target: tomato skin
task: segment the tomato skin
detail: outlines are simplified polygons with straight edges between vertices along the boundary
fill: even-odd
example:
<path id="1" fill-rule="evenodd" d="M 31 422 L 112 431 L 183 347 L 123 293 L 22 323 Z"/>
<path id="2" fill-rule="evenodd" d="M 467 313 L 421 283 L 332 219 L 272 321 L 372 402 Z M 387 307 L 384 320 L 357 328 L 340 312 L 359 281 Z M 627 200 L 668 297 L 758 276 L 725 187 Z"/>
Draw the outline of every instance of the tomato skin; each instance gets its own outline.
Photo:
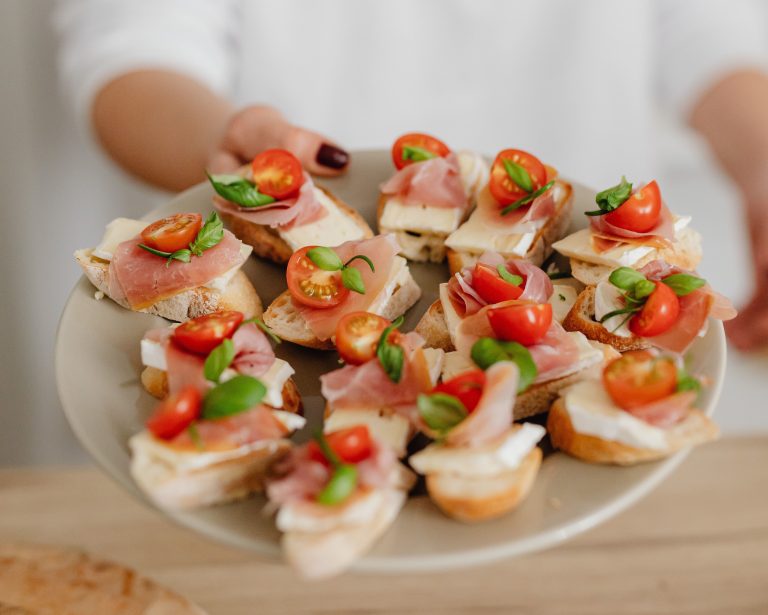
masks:
<path id="1" fill-rule="evenodd" d="M 630 351 L 615 359 L 605 368 L 603 375 L 603 383 L 609 395 L 618 406 L 626 410 L 630 410 L 662 399 L 675 393 L 677 384 L 677 369 L 673 360 L 668 357 L 655 357 L 649 351 Z"/>
<path id="2" fill-rule="evenodd" d="M 193 386 L 189 386 L 180 391 L 170 395 L 159 404 L 153 414 L 146 422 L 147 429 L 157 438 L 167 440 L 172 439 L 181 433 L 195 420 L 199 417 L 201 411 L 202 397 L 199 391 Z"/>
<path id="3" fill-rule="evenodd" d="M 230 338 L 235 332 L 244 319 L 243 313 L 236 311 L 220 311 L 195 318 L 184 323 L 174 329 L 173 338 L 174 343 L 189 352 L 202 355 L 207 355 L 226 338 Z"/>
<path id="4" fill-rule="evenodd" d="M 517 342 L 525 346 L 530 346 L 540 341 L 546 334 L 552 322 L 552 306 L 548 303 L 538 303 L 530 301 L 515 301 L 499 305 L 488 309 L 488 319 L 496 337 L 501 340 Z"/>
<path id="5" fill-rule="evenodd" d="M 509 300 L 517 300 L 522 294 L 524 289 L 520 286 L 516 286 L 502 279 L 495 268 L 481 263 L 477 263 L 473 271 L 472 286 L 477 293 L 489 304 L 494 304 Z M 523 285 L 525 282 L 525 278 L 523 278 Z"/>
<path id="6" fill-rule="evenodd" d="M 661 213 L 662 202 L 659 187 L 655 179 L 633 194 L 622 204 L 616 209 L 605 215 L 605 221 L 620 228 L 640 233 L 644 233 L 650 231 L 658 224 Z"/>
<path id="7" fill-rule="evenodd" d="M 662 282 L 654 282 L 656 288 L 648 297 L 640 312 L 633 316 L 629 323 L 630 331 L 639 337 L 652 337 L 668 331 L 677 321 L 680 311 L 680 305 L 678 297 L 671 288 Z"/>
<path id="8" fill-rule="evenodd" d="M 357 463 L 369 457 L 372 453 L 372 441 L 367 425 L 357 425 L 352 427 L 344 429 L 325 435 L 326 441 L 343 463 Z M 311 459 L 330 465 L 317 442 L 312 440 L 308 445 L 308 453 Z"/>
<path id="9" fill-rule="evenodd" d="M 282 149 L 270 149 L 262 152 L 255 157 L 252 162 L 252 179 L 259 191 L 278 200 L 283 200 L 297 195 L 304 182 L 303 170 L 300 161 L 289 151 Z"/>
<path id="10" fill-rule="evenodd" d="M 338 352 L 346 364 L 359 365 L 367 362 L 375 358 L 377 344 L 383 332 L 392 322 L 378 315 L 369 312 L 357 311 L 348 314 L 341 318 L 336 327 L 335 340 Z"/>
<path id="11" fill-rule="evenodd" d="M 447 157 L 451 152 L 450 148 L 444 143 L 438 139 L 429 135 L 421 133 L 408 133 L 398 138 L 393 145 L 392 150 L 392 158 L 394 166 L 399 170 L 417 161 L 406 159 L 405 161 L 402 156 L 404 147 L 408 146 L 413 147 L 419 147 L 427 150 L 439 157 Z"/>
<path id="12" fill-rule="evenodd" d="M 495 159 L 490 172 L 489 190 L 496 201 L 502 206 L 508 205 L 529 194 L 515 183 L 508 175 L 503 163 L 504 158 L 522 166 L 530 175 L 532 182 L 532 191 L 539 189 L 547 182 L 547 169 L 538 158 L 524 151 L 515 149 L 507 149 L 500 152 Z"/>
<path id="13" fill-rule="evenodd" d="M 187 248 L 196 237 L 202 226 L 202 215 L 197 213 L 179 213 L 156 221 L 144 228 L 141 233 L 142 243 L 156 250 L 170 253 Z"/>
<path id="14" fill-rule="evenodd" d="M 483 388 L 485 384 L 485 373 L 479 369 L 474 369 L 461 373 L 447 381 L 440 383 L 433 389 L 433 393 L 442 393 L 454 396 L 460 400 L 469 413 L 473 412 L 477 406 L 482 396 Z"/>
<path id="15" fill-rule="evenodd" d="M 350 292 L 342 283 L 340 271 L 325 271 L 316 266 L 307 255 L 307 252 L 317 246 L 307 246 L 295 252 L 291 257 L 287 266 L 286 275 L 289 292 L 294 300 L 309 307 L 318 308 L 328 308 L 336 306 L 343 302 Z"/>

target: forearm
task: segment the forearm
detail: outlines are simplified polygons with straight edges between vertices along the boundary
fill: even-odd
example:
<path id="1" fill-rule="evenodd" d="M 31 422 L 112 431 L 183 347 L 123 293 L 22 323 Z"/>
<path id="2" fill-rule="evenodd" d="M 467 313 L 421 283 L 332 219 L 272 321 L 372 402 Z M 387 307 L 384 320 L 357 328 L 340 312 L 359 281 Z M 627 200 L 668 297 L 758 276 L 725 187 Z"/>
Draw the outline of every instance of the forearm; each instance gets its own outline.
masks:
<path id="1" fill-rule="evenodd" d="M 202 180 L 209 157 L 222 137 L 227 123 L 233 112 L 231 104 L 192 78 L 173 72 L 157 70 L 144 70 L 125 74 L 108 83 L 96 96 L 92 108 L 93 127 L 101 144 L 111 158 L 128 172 L 157 187 L 173 191 L 181 190 Z"/>

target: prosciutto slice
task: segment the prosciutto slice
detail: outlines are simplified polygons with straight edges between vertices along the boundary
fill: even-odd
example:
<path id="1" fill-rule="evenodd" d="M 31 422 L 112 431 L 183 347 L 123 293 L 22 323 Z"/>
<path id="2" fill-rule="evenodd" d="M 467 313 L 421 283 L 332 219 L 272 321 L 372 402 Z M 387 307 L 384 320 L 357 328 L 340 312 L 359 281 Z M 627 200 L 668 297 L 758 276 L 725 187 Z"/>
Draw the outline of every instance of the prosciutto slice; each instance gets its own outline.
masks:
<path id="1" fill-rule="evenodd" d="M 497 202 L 486 188 L 481 193 L 478 199 L 477 213 L 476 214 L 485 225 L 497 232 L 501 229 L 511 234 L 520 234 L 537 231 L 556 211 L 556 206 L 553 188 L 535 199 L 528 205 L 516 209 L 505 215 L 500 214 L 504 207 Z"/>
<path id="2" fill-rule="evenodd" d="M 692 391 L 684 391 L 672 395 L 663 399 L 638 407 L 626 411 L 638 418 L 652 425 L 663 428 L 669 428 L 682 420 L 688 415 L 689 411 L 697 396 L 696 392 Z"/>
<path id="3" fill-rule="evenodd" d="M 276 418 L 269 407 L 260 405 L 250 410 L 245 411 L 226 418 L 213 420 L 202 420 L 196 423 L 197 432 L 206 450 L 227 450 L 262 441 L 282 438 L 288 433 L 288 429 Z M 170 441 L 170 445 L 183 449 L 197 448 L 188 431 L 184 431 Z"/>
<path id="4" fill-rule="evenodd" d="M 166 259 L 150 253 L 137 246 L 143 241 L 137 237 L 119 244 L 109 265 L 109 295 L 119 302 L 125 301 L 133 310 L 140 310 L 148 307 L 159 301 L 193 288 L 201 286 L 235 267 L 242 265 L 246 258 L 240 253 L 241 242 L 230 232 L 225 229 L 223 238 L 218 244 L 203 252 L 201 256 L 192 256 L 189 264 L 173 260 L 168 266 Z"/>
<path id="5" fill-rule="evenodd" d="M 436 207 L 465 209 L 469 203 L 461 177 L 458 159 L 456 155 L 452 153 L 445 157 L 438 157 L 409 165 L 399 170 L 388 180 L 380 185 L 381 192 L 386 195 L 396 196 L 403 204 L 420 206 L 425 205 Z"/>
<path id="6" fill-rule="evenodd" d="M 246 323 L 238 328 L 232 338 L 235 354 L 231 367 L 241 374 L 258 377 L 266 373 L 275 361 L 274 351 L 265 333 L 253 323 Z"/>
<path id="7" fill-rule="evenodd" d="M 665 204 L 662 204 L 660 217 L 656 226 L 648 232 L 641 233 L 628 230 L 618 227 L 608 222 L 605 216 L 590 216 L 590 226 L 593 236 L 593 244 L 598 252 L 603 252 L 614 247 L 620 243 L 653 243 L 661 247 L 667 246 L 675 241 L 674 217 Z"/>
<path id="8" fill-rule="evenodd" d="M 302 226 L 316 221 L 327 215 L 327 209 L 321 204 L 316 195 L 314 183 L 308 174 L 304 172 L 304 181 L 297 197 L 274 202 L 268 205 L 252 208 L 245 208 L 224 199 L 218 196 L 214 197 L 214 206 L 221 213 L 226 213 L 251 223 L 287 230 L 296 226 Z"/>
<path id="9" fill-rule="evenodd" d="M 364 255 L 371 259 L 375 266 L 375 272 L 371 271 L 367 263 L 359 259 L 349 265 L 360 271 L 366 291 L 363 295 L 352 291 L 340 305 L 330 308 L 311 308 L 294 301 L 294 305 L 318 339 L 327 340 L 334 335 L 337 323 L 346 314 L 356 311 L 367 311 L 386 285 L 400 247 L 393 235 L 387 234 L 364 240 L 347 242 L 333 249 L 344 263 L 356 255 Z"/>
<path id="10" fill-rule="evenodd" d="M 519 373 L 517 366 L 510 362 L 500 362 L 491 366 L 486 372 L 486 382 L 479 402 L 474 411 L 455 427 L 449 431 L 445 438 L 447 444 L 453 446 L 466 446 L 470 447 L 484 444 L 499 437 L 507 431 L 512 423 Z"/>

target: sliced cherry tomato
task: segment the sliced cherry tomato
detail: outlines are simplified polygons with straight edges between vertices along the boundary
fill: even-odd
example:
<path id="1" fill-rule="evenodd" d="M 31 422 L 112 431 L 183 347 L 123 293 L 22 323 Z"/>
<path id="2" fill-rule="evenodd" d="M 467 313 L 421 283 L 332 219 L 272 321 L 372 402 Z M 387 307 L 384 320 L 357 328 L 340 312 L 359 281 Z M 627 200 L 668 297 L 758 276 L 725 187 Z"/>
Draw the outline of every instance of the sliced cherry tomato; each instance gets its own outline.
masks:
<path id="1" fill-rule="evenodd" d="M 642 233 L 650 231 L 657 225 L 660 217 L 662 204 L 659 186 L 655 179 L 633 194 L 616 209 L 605 215 L 606 222 L 627 230 Z"/>
<path id="2" fill-rule="evenodd" d="M 398 138 L 393 145 L 392 150 L 392 159 L 395 167 L 399 170 L 417 161 L 408 159 L 403 159 L 403 149 L 406 147 L 417 147 L 426 150 L 438 157 L 447 157 L 451 152 L 450 148 L 444 143 L 438 139 L 429 135 L 420 133 L 409 133 Z"/>
<path id="3" fill-rule="evenodd" d="M 519 186 L 508 174 L 503 161 L 508 160 L 522 166 L 527 172 L 531 179 L 532 186 L 531 192 L 541 188 L 547 181 L 547 169 L 538 158 L 522 150 L 508 149 L 500 152 L 495 159 L 491 169 L 489 187 L 491 194 L 500 205 L 504 206 L 513 203 L 530 193 Z"/>
<path id="4" fill-rule="evenodd" d="M 514 301 L 499 305 L 488 309 L 488 316 L 489 322 L 497 338 L 506 341 L 515 341 L 527 347 L 540 341 L 546 334 L 552 322 L 552 306 L 548 303 L 538 303 L 530 301 Z"/>
<path id="5" fill-rule="evenodd" d="M 200 415 L 202 400 L 200 392 L 193 386 L 188 386 L 180 391 L 170 395 L 159 404 L 153 414 L 146 422 L 147 429 L 157 438 L 169 440 L 180 434 Z"/>
<path id="6" fill-rule="evenodd" d="M 348 295 L 350 291 L 343 285 L 340 272 L 323 270 L 316 266 L 307 255 L 307 252 L 317 246 L 307 246 L 293 253 L 287 265 L 286 275 L 288 288 L 293 299 L 306 306 L 317 308 L 329 308 L 340 304 Z"/>
<path id="7" fill-rule="evenodd" d="M 649 295 L 640 312 L 633 316 L 628 325 L 633 334 L 643 337 L 652 337 L 668 331 L 676 322 L 680 312 L 680 305 L 678 297 L 670 287 L 661 282 L 654 282 L 656 286 L 655 290 Z"/>
<path id="8" fill-rule="evenodd" d="M 358 425 L 324 435 L 330 447 L 343 463 L 357 463 L 369 457 L 372 452 L 372 442 L 367 425 Z M 312 440 L 308 445 L 308 451 L 311 459 L 325 463 L 331 463 L 326 458 L 317 442 Z"/>
<path id="9" fill-rule="evenodd" d="M 669 396 L 675 392 L 677 384 L 677 369 L 673 360 L 668 357 L 654 357 L 649 351 L 630 351 L 608 364 L 603 373 L 603 380 L 606 390 L 615 403 L 622 408 L 628 410 L 651 403 Z"/>
<path id="10" fill-rule="evenodd" d="M 383 331 L 390 325 L 390 321 L 378 315 L 369 312 L 357 311 L 346 315 L 337 323 L 335 341 L 340 356 L 347 364 L 358 365 L 368 362 L 376 356 L 376 347 Z"/>
<path id="11" fill-rule="evenodd" d="M 253 180 L 260 192 L 279 200 L 283 200 L 297 195 L 304 182 L 304 177 L 301 163 L 292 153 L 282 149 L 271 149 L 258 154 L 253 160 L 252 164 Z"/>
<path id="12" fill-rule="evenodd" d="M 441 383 L 434 388 L 433 392 L 437 392 L 451 395 L 460 400 L 470 414 L 476 408 L 481 397 L 485 383 L 485 373 L 479 369 L 473 369 L 462 373 L 447 381 Z"/>
<path id="13" fill-rule="evenodd" d="M 523 292 L 523 288 L 510 283 L 501 278 L 501 277 L 496 269 L 481 263 L 477 263 L 474 269 L 472 279 L 472 286 L 477 293 L 487 302 L 491 304 L 499 303 L 505 301 L 518 299 Z M 523 278 L 523 285 L 526 279 Z"/>
<path id="14" fill-rule="evenodd" d="M 154 222 L 141 231 L 142 242 L 153 249 L 165 252 L 174 252 L 188 247 L 195 239 L 202 226 L 202 216 L 197 213 L 179 213 Z"/>
<path id="15" fill-rule="evenodd" d="M 173 341 L 183 349 L 196 354 L 207 355 L 226 338 L 230 338 L 235 332 L 244 319 L 243 313 L 236 311 L 219 311 L 187 321 L 174 329 Z"/>

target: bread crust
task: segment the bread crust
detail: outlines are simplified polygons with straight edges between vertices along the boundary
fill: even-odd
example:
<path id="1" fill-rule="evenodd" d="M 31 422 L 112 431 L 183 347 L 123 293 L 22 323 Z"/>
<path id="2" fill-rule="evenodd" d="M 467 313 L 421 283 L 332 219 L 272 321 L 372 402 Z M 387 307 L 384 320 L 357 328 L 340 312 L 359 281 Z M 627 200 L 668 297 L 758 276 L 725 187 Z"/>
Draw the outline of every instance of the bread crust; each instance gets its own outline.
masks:
<path id="1" fill-rule="evenodd" d="M 424 339 L 427 347 L 439 348 L 447 352 L 455 349 L 447 327 L 442 303 L 439 299 L 431 304 L 418 323 L 415 329 Z"/>

